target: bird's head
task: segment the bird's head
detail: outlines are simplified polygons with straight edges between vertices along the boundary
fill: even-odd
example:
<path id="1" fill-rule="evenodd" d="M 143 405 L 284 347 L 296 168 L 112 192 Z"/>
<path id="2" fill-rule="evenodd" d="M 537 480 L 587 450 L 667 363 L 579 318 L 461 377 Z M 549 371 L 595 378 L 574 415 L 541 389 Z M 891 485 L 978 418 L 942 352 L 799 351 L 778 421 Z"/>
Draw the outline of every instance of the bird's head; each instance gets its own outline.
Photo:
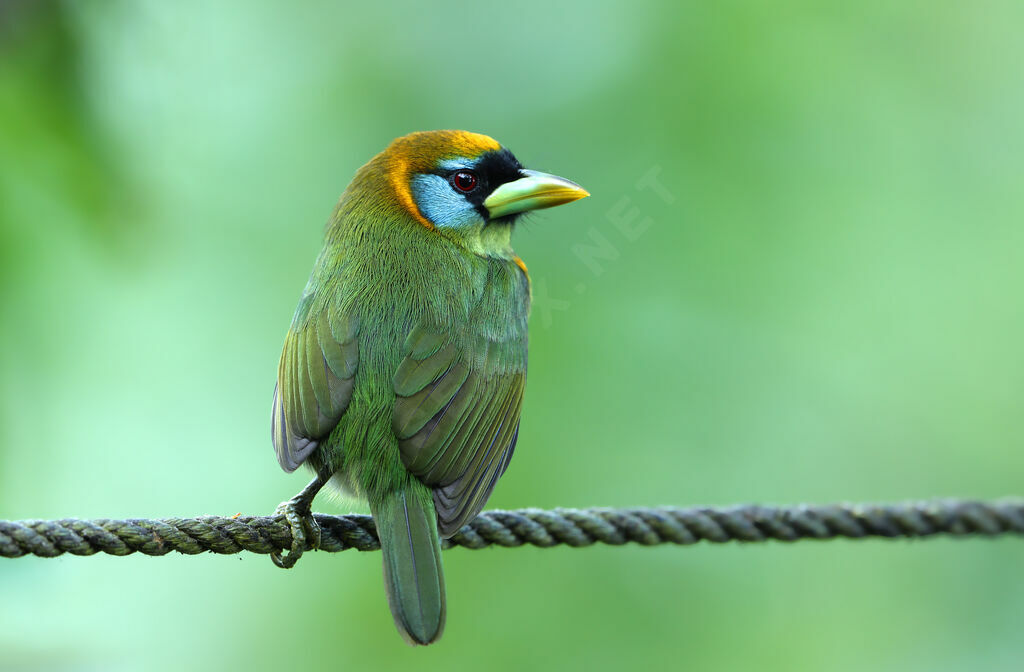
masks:
<path id="1" fill-rule="evenodd" d="M 507 244 L 509 230 L 516 217 L 525 212 L 568 203 L 590 195 L 582 187 L 564 178 L 523 168 L 512 153 L 488 136 L 464 131 L 431 131 L 415 133 L 395 139 L 379 158 L 383 160 L 388 184 L 398 204 L 419 224 L 471 248 L 483 247 L 482 252 L 495 245 Z"/>

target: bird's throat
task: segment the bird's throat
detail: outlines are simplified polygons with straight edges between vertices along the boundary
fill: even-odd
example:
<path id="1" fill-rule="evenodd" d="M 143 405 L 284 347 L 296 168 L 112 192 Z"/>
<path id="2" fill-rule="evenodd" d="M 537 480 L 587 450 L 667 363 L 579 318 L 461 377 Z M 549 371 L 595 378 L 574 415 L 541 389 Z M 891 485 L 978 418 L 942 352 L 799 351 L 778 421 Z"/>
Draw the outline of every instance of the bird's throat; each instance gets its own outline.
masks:
<path id="1" fill-rule="evenodd" d="M 495 221 L 481 227 L 473 227 L 467 230 L 455 232 L 456 242 L 470 251 L 480 256 L 504 259 L 511 259 L 515 257 L 511 242 L 511 235 L 513 226 L 510 221 Z"/>

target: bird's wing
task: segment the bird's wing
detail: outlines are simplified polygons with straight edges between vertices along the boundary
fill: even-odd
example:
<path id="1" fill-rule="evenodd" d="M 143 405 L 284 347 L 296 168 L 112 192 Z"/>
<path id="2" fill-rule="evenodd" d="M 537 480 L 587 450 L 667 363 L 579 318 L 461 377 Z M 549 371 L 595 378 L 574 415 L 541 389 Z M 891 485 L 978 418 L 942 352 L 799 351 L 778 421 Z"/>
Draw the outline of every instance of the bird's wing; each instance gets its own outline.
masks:
<path id="1" fill-rule="evenodd" d="M 354 377 L 358 363 L 358 321 L 353 317 L 341 313 L 331 306 L 325 306 L 322 310 L 307 315 L 304 320 L 294 322 L 287 336 L 279 365 L 277 385 L 274 392 L 272 418 L 272 439 L 280 465 L 286 472 L 294 471 L 315 449 L 320 441 L 330 434 L 351 400 Z"/>
<path id="2" fill-rule="evenodd" d="M 496 482 L 506 468 L 516 444 L 526 371 L 526 334 L 500 343 L 481 335 L 462 343 L 459 339 L 417 327 L 410 334 L 406 344 L 407 356 L 398 368 L 394 380 L 396 399 L 392 420 L 405 467 L 432 488 L 442 536 L 450 536 L 482 509 Z"/>

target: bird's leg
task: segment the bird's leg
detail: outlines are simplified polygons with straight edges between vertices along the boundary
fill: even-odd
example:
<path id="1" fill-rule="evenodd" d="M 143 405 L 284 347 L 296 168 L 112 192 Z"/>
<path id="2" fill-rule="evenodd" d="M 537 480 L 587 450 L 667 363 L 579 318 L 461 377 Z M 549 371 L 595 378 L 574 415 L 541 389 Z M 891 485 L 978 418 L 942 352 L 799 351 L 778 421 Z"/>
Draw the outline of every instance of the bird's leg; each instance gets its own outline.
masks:
<path id="1" fill-rule="evenodd" d="M 307 537 L 310 541 L 310 548 L 315 549 L 319 547 L 321 539 L 321 530 L 311 511 L 312 502 L 317 494 L 330 478 L 330 474 L 323 469 L 301 492 L 291 499 L 281 503 L 275 510 L 275 515 L 283 515 L 292 535 L 291 547 L 286 556 L 280 551 L 274 551 L 269 555 L 276 566 L 287 569 L 294 566 L 305 550 Z"/>

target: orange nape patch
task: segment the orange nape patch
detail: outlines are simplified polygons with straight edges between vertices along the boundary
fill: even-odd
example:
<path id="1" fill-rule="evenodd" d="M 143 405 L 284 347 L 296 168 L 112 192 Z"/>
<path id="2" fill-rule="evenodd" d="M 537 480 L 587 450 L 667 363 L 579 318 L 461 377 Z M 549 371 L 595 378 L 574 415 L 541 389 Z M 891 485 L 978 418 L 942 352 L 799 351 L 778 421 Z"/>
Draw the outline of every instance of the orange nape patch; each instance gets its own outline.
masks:
<path id="1" fill-rule="evenodd" d="M 394 191 L 396 199 L 417 222 L 429 229 L 435 229 L 434 225 L 422 215 L 412 196 L 410 186 L 411 176 L 416 173 L 425 173 L 436 169 L 439 163 L 445 160 L 459 158 L 475 159 L 486 152 L 499 150 L 502 146 L 490 136 L 465 131 L 443 130 L 437 131 L 417 132 L 395 139 L 384 152 L 389 181 Z"/>
<path id="2" fill-rule="evenodd" d="M 405 160 L 396 158 L 388 161 L 387 167 L 390 184 L 400 205 L 419 223 L 428 229 L 434 230 L 435 226 L 421 213 L 412 196 L 410 185 L 410 178 L 411 172 L 408 164 Z"/>

